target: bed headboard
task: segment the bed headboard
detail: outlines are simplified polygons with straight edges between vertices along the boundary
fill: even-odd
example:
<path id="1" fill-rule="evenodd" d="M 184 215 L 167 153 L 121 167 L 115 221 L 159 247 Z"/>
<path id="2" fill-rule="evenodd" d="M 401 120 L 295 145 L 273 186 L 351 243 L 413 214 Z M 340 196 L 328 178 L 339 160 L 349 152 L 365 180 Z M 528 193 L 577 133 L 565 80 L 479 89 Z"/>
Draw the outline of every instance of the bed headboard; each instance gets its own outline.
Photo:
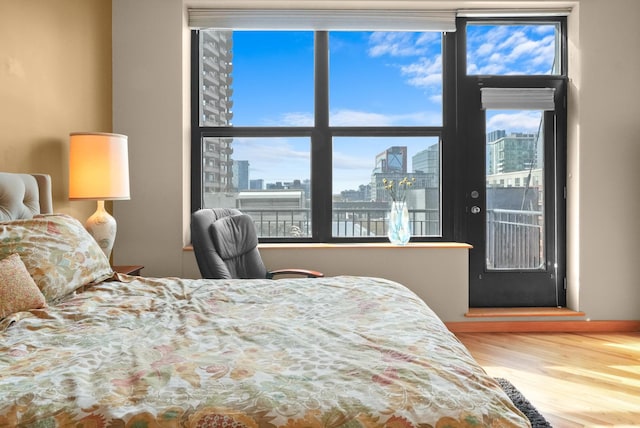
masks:
<path id="1" fill-rule="evenodd" d="M 27 219 L 32 217 L 36 214 L 45 214 L 53 212 L 51 181 L 51 177 L 46 174 L 28 174 L 0 172 L 0 221 L 5 221 L 19 219 Z"/>

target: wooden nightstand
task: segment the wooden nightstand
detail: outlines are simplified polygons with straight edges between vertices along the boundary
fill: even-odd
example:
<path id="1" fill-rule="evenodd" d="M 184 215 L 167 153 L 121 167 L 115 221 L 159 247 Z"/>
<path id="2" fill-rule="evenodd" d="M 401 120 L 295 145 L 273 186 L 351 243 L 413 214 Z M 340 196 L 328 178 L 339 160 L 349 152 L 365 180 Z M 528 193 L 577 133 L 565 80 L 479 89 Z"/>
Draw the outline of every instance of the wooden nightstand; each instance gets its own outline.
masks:
<path id="1" fill-rule="evenodd" d="M 145 267 L 141 265 L 120 265 L 116 266 L 112 266 L 112 268 L 115 272 L 128 275 L 136 276 L 140 276 L 140 272 Z"/>

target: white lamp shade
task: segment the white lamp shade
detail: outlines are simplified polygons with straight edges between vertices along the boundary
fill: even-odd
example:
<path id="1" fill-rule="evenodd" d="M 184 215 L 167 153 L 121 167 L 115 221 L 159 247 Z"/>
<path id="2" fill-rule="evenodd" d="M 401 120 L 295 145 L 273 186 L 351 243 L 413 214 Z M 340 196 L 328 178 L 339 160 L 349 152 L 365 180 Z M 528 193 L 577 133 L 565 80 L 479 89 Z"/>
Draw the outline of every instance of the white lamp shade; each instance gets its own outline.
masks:
<path id="1" fill-rule="evenodd" d="M 126 135 L 107 133 L 70 133 L 69 176 L 69 200 L 119 200 L 130 199 L 128 151 L 128 139 Z"/>

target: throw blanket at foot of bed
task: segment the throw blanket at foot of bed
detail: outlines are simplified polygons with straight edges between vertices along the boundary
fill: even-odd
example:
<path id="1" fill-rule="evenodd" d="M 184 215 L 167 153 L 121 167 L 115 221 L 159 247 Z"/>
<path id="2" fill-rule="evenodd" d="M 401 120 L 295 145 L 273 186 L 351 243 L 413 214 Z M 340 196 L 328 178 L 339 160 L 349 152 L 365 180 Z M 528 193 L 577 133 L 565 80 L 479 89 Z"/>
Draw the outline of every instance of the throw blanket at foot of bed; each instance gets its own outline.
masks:
<path id="1" fill-rule="evenodd" d="M 153 279 L 121 276 L 119 281 L 106 281 L 46 308 L 17 313 L 2 322 L 6 326 L 0 344 L 0 426 L 84 426 L 107 427 L 133 426 L 290 427 L 526 427 L 530 425 L 492 378 L 487 376 L 462 345 L 424 303 L 404 286 L 379 278 L 348 277 L 269 280 L 215 280 Z"/>

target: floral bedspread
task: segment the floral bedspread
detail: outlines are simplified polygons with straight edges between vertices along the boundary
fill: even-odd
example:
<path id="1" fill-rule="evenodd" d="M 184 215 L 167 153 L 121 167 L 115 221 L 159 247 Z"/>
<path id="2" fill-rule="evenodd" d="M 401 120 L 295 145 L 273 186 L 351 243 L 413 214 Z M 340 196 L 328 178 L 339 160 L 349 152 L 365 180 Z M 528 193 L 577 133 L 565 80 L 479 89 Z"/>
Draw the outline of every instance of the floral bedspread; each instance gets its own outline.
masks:
<path id="1" fill-rule="evenodd" d="M 464 347 L 418 297 L 400 284 L 377 278 L 343 277 L 267 280 L 189 280 L 173 278 L 153 279 L 121 276 L 121 281 L 104 282 L 53 307 L 20 313 L 5 321 L 0 343 L 0 426 L 87 427 L 418 427 L 513 427 L 530 426 L 496 383 L 477 365 Z"/>

